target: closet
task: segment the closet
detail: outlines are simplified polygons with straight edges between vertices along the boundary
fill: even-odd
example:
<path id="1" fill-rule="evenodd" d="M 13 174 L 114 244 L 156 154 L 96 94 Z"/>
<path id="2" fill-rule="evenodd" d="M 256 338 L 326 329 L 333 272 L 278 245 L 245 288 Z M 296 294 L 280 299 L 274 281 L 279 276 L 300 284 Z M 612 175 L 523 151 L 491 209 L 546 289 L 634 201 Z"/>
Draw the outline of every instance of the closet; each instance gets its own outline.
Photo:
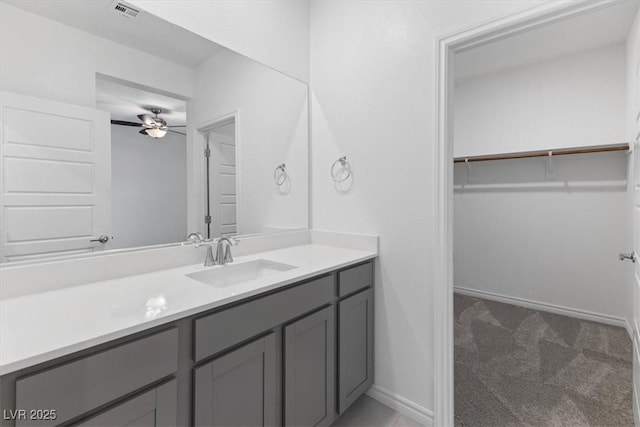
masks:
<path id="1" fill-rule="evenodd" d="M 637 50 L 640 34 L 637 2 L 620 2 L 568 19 L 564 19 L 456 54 L 454 62 L 454 235 L 455 415 L 460 425 L 633 425 L 633 407 L 640 402 L 632 383 L 640 381 L 640 359 L 638 355 L 638 314 L 640 310 L 640 276 L 634 279 L 635 254 L 634 225 L 640 227 L 640 182 L 634 175 L 634 157 L 640 132 L 640 70 Z"/>
<path id="2" fill-rule="evenodd" d="M 633 18 L 633 13 L 606 31 L 590 31 L 597 17 L 585 17 L 545 27 L 463 53 L 456 57 L 454 128 L 454 281 L 456 291 L 525 303 L 541 304 L 613 321 L 624 318 L 629 303 L 627 295 L 632 269 L 618 261 L 618 253 L 631 250 L 632 241 L 628 171 L 630 146 L 626 133 L 626 37 Z"/>

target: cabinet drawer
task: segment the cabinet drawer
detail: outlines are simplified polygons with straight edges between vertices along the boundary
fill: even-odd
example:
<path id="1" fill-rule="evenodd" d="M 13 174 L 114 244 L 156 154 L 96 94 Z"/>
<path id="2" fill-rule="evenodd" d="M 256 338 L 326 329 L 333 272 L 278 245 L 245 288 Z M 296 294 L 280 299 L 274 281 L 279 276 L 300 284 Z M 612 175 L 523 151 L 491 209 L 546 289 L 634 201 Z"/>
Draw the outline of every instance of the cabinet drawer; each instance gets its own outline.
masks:
<path id="1" fill-rule="evenodd" d="M 338 273 L 338 293 L 340 297 L 344 296 L 369 286 L 373 286 L 373 262 L 368 262 L 368 263 L 356 266 L 342 271 Z"/>
<path id="2" fill-rule="evenodd" d="M 195 323 L 195 360 L 197 361 L 217 353 L 267 330 L 308 312 L 332 301 L 334 296 L 333 276 L 326 276 L 297 286 L 197 319 Z"/>
<path id="3" fill-rule="evenodd" d="M 55 421 L 18 420 L 16 425 L 57 425 L 123 396 L 177 371 L 178 341 L 178 330 L 174 328 L 86 357 L 16 380 L 16 409 L 55 409 L 57 416 Z"/>

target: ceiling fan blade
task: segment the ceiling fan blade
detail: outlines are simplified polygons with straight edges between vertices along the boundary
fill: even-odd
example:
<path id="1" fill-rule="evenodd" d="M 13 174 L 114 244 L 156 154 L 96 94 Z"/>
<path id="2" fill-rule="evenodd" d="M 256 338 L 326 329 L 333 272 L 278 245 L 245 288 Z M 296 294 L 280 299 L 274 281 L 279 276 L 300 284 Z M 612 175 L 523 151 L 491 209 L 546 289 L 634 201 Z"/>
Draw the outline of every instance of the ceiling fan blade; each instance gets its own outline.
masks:
<path id="1" fill-rule="evenodd" d="M 111 120 L 111 124 L 116 125 L 127 126 L 136 127 L 140 127 L 143 125 L 140 123 L 133 122 L 118 120 Z"/>
<path id="2" fill-rule="evenodd" d="M 145 125 L 151 126 L 155 125 L 156 122 L 154 117 L 147 114 L 142 114 L 137 116 Z"/>
<path id="3" fill-rule="evenodd" d="M 174 130 L 170 129 L 168 129 L 168 132 L 170 132 L 178 134 L 185 136 L 186 136 L 186 134 L 181 132 L 178 132 Z"/>
<path id="4" fill-rule="evenodd" d="M 186 125 L 174 125 L 172 126 L 166 126 L 169 128 L 175 128 L 182 127 L 186 127 Z"/>
<path id="5" fill-rule="evenodd" d="M 147 135 L 146 128 L 143 129 L 138 132 L 139 133 L 145 135 Z"/>

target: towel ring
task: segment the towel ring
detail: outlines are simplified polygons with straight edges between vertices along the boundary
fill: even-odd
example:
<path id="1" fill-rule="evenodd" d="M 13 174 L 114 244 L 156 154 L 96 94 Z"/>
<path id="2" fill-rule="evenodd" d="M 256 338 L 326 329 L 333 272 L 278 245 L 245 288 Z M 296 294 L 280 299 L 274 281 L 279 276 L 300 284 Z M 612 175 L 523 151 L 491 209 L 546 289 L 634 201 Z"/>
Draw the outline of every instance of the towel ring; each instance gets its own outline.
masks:
<path id="1" fill-rule="evenodd" d="M 273 178 L 274 176 L 274 181 L 277 186 L 282 186 L 286 181 L 288 176 L 286 170 L 286 166 L 284 163 L 279 165 L 274 169 Z"/>
<path id="2" fill-rule="evenodd" d="M 332 178 L 336 183 L 340 183 L 346 181 L 351 175 L 351 167 L 349 163 L 346 159 L 346 155 L 336 160 L 332 165 L 330 173 Z M 346 169 L 346 175 L 340 179 L 337 176 L 336 172 L 336 167 L 339 163 L 344 171 Z"/>

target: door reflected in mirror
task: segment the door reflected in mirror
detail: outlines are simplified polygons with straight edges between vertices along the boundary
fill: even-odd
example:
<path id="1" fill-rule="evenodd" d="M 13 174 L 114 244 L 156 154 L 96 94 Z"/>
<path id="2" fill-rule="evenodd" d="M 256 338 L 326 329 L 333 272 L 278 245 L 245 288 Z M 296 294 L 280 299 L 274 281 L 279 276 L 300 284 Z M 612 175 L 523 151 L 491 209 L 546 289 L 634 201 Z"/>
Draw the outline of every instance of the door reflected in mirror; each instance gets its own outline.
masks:
<path id="1" fill-rule="evenodd" d="M 207 214 L 205 218 L 207 239 L 217 236 L 231 236 L 237 234 L 236 202 L 237 197 L 235 117 L 214 125 L 206 131 L 205 166 L 205 173 L 206 201 L 205 206 Z"/>
<path id="2" fill-rule="evenodd" d="M 111 0 L 85 2 L 8 0 L 0 3 L 0 124 L 4 130 L 0 144 L 2 167 L 0 202 L 0 262 L 15 262 L 184 242 L 187 233 L 197 231 L 210 238 L 225 235 L 243 235 L 304 228 L 308 227 L 308 172 L 307 85 L 141 10 L 135 20 L 118 14 Z M 274 167 L 287 164 L 287 191 L 282 191 L 273 179 Z"/>

